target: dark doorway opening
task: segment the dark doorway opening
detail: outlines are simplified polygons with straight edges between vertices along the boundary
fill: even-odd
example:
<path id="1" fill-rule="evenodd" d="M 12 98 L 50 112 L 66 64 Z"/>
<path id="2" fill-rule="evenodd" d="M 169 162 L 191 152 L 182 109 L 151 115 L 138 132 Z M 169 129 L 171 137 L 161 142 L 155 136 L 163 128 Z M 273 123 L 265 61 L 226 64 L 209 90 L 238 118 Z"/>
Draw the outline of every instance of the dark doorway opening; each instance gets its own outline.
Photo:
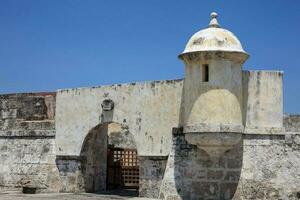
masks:
<path id="1" fill-rule="evenodd" d="M 109 146 L 107 150 L 107 190 L 127 190 L 138 191 L 139 187 L 139 165 L 137 151 L 138 150 L 134 149 L 118 148 L 113 146 Z"/>

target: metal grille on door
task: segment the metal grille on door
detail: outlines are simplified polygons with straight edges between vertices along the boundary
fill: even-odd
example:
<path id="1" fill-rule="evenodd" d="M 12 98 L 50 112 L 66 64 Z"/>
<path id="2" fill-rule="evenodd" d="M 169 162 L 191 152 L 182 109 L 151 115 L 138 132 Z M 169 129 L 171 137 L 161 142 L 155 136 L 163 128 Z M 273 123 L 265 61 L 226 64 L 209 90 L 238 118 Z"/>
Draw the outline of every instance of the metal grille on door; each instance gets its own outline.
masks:
<path id="1" fill-rule="evenodd" d="M 108 189 L 125 188 L 133 188 L 138 189 L 139 183 L 139 166 L 137 156 L 137 150 L 135 149 L 110 148 L 109 148 L 108 151 L 108 171 L 107 175 Z"/>

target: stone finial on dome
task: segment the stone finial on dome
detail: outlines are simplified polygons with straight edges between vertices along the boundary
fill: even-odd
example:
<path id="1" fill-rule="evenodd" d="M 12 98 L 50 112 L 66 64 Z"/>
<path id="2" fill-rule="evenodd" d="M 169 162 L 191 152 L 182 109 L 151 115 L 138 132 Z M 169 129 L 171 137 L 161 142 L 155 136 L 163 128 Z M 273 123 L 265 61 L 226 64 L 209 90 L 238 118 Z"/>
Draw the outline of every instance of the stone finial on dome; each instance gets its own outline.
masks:
<path id="1" fill-rule="evenodd" d="M 218 14 L 216 12 L 212 12 L 211 15 L 211 20 L 209 24 L 209 27 L 220 28 L 220 26 L 217 20 Z"/>
<path id="2" fill-rule="evenodd" d="M 179 58 L 183 58 L 187 55 L 192 55 L 192 54 L 204 52 L 210 54 L 214 52 L 222 52 L 231 53 L 231 55 L 238 53 L 241 56 L 237 56 L 244 61 L 248 58 L 248 54 L 244 50 L 238 38 L 230 31 L 225 29 L 220 26 L 217 20 L 217 13 L 213 12 L 211 14 L 211 20 L 208 27 L 197 32 L 190 38 L 183 52 L 179 56 Z"/>

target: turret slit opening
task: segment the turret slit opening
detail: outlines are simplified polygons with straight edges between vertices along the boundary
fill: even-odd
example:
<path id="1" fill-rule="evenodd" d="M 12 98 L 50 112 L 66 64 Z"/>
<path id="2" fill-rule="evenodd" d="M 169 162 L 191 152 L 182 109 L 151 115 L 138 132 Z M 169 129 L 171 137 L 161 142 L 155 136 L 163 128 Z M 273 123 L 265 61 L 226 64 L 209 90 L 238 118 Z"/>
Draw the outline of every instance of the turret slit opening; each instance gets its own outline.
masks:
<path id="1" fill-rule="evenodd" d="M 204 64 L 203 66 L 202 64 L 202 82 L 208 82 L 209 80 L 209 65 L 208 64 Z"/>

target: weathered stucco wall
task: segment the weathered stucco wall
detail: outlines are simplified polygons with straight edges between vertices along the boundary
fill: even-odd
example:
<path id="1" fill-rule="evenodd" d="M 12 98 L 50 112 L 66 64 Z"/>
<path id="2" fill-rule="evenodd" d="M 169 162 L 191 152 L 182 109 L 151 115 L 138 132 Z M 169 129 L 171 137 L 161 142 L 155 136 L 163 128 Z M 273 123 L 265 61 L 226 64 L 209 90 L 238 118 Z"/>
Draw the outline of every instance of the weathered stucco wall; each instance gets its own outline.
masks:
<path id="1" fill-rule="evenodd" d="M 79 155 L 84 139 L 89 131 L 94 127 L 103 122 L 115 122 L 126 125 L 136 140 L 139 155 L 168 155 L 171 145 L 171 128 L 182 125 L 183 113 L 187 112 L 188 106 L 183 105 L 182 98 L 183 80 L 175 80 L 171 81 L 161 81 L 132 84 L 127 84 L 87 88 L 82 88 L 59 90 L 57 94 L 56 117 L 56 142 L 58 155 Z M 244 123 L 246 126 L 246 132 L 259 134 L 268 133 L 275 133 L 282 130 L 282 118 L 283 114 L 282 101 L 282 72 L 258 71 L 243 71 L 243 105 L 240 105 L 239 99 L 234 107 L 243 110 Z M 107 99 L 111 99 L 114 103 L 114 110 L 107 112 L 103 111 L 100 104 Z M 240 91 L 238 86 L 232 86 L 231 81 L 228 87 L 237 87 L 236 91 Z M 216 112 L 213 116 L 218 116 Z M 190 93 L 195 92 L 191 90 Z"/>
<path id="2" fill-rule="evenodd" d="M 117 148 L 136 149 L 136 144 L 133 135 L 129 132 L 128 127 L 121 124 L 112 122 L 113 123 L 102 123 L 90 130 L 83 142 L 80 154 L 79 156 L 57 156 L 56 161 L 61 180 L 61 192 L 97 192 L 109 189 L 109 183 L 107 186 L 107 164 L 108 148 L 112 147 Z"/>
<path id="3" fill-rule="evenodd" d="M 135 140 L 133 136 L 128 129 L 128 127 L 120 124 L 118 123 L 109 123 L 107 126 L 107 133 L 105 133 L 103 134 L 107 134 L 108 140 L 108 144 L 110 147 L 117 148 L 132 149 L 136 149 L 136 144 Z"/>
<path id="4" fill-rule="evenodd" d="M 279 71 L 243 71 L 243 77 L 244 109 L 245 131 L 246 133 L 263 134 L 271 134 L 278 133 L 282 132 L 283 122 L 283 89 L 282 91 L 283 72 Z"/>
<path id="5" fill-rule="evenodd" d="M 31 187 L 36 188 L 41 191 L 59 191 L 59 177 L 55 162 L 55 128 L 54 124 L 55 106 L 55 93 L 43 93 L 39 94 L 22 94 L 0 95 L 0 176 L 0 189 L 20 189 L 23 187 Z"/>
<path id="6" fill-rule="evenodd" d="M 183 80 L 174 80 L 172 81 L 160 81 L 131 84 L 116 85 L 90 88 L 82 88 L 61 90 L 57 92 L 56 117 L 56 142 L 58 155 L 79 155 L 82 147 L 82 144 L 89 131 L 94 127 L 103 122 L 107 122 L 111 121 L 126 125 L 129 131 L 133 134 L 137 147 L 139 155 L 165 155 L 169 153 L 171 142 L 171 135 L 172 127 L 178 126 Z M 102 110 L 101 103 L 106 99 L 111 99 L 114 103 L 114 110 L 108 113 Z"/>
<path id="7" fill-rule="evenodd" d="M 209 127 L 219 127 L 223 125 L 234 126 L 242 126 L 242 70 L 242 65 L 228 60 L 202 60 L 198 62 L 193 62 L 186 64 L 186 72 L 184 86 L 184 113 L 183 126 L 185 132 L 195 132 L 200 131 L 197 127 L 201 127 L 201 124 L 205 124 L 208 128 L 207 132 L 211 131 Z M 202 69 L 204 64 L 209 64 L 209 82 L 202 81 Z M 200 128 L 202 132 L 204 128 Z"/>
<path id="8" fill-rule="evenodd" d="M 243 72 L 243 121 L 246 126 L 246 133 L 252 134 L 243 136 L 243 144 L 224 154 L 219 163 L 213 163 L 205 153 L 200 151 L 197 147 L 186 142 L 183 135 L 172 136 L 172 128 L 181 126 L 185 107 L 182 90 L 184 86 L 183 80 L 161 81 L 87 88 L 67 89 L 58 91 L 56 98 L 54 94 L 32 94 L 0 95 L 0 160 L 0 189 L 8 188 L 35 187 L 39 190 L 44 191 L 78 192 L 83 191 L 93 192 L 106 189 L 107 145 L 113 145 L 117 147 L 137 148 L 140 159 L 140 196 L 157 197 L 161 191 L 161 198 L 178 195 L 182 198 L 218 198 L 222 196 L 250 199 L 255 198 L 254 193 L 261 197 L 271 198 L 275 197 L 290 198 L 298 194 L 299 182 L 299 128 L 300 120 L 299 116 L 285 116 L 284 123 L 287 133 L 282 132 L 282 72 L 270 72 L 254 71 L 252 72 Z M 103 101 L 108 99 L 113 101 L 113 110 L 107 110 L 107 105 L 103 105 Z M 275 134 L 284 134 L 280 136 Z"/>

